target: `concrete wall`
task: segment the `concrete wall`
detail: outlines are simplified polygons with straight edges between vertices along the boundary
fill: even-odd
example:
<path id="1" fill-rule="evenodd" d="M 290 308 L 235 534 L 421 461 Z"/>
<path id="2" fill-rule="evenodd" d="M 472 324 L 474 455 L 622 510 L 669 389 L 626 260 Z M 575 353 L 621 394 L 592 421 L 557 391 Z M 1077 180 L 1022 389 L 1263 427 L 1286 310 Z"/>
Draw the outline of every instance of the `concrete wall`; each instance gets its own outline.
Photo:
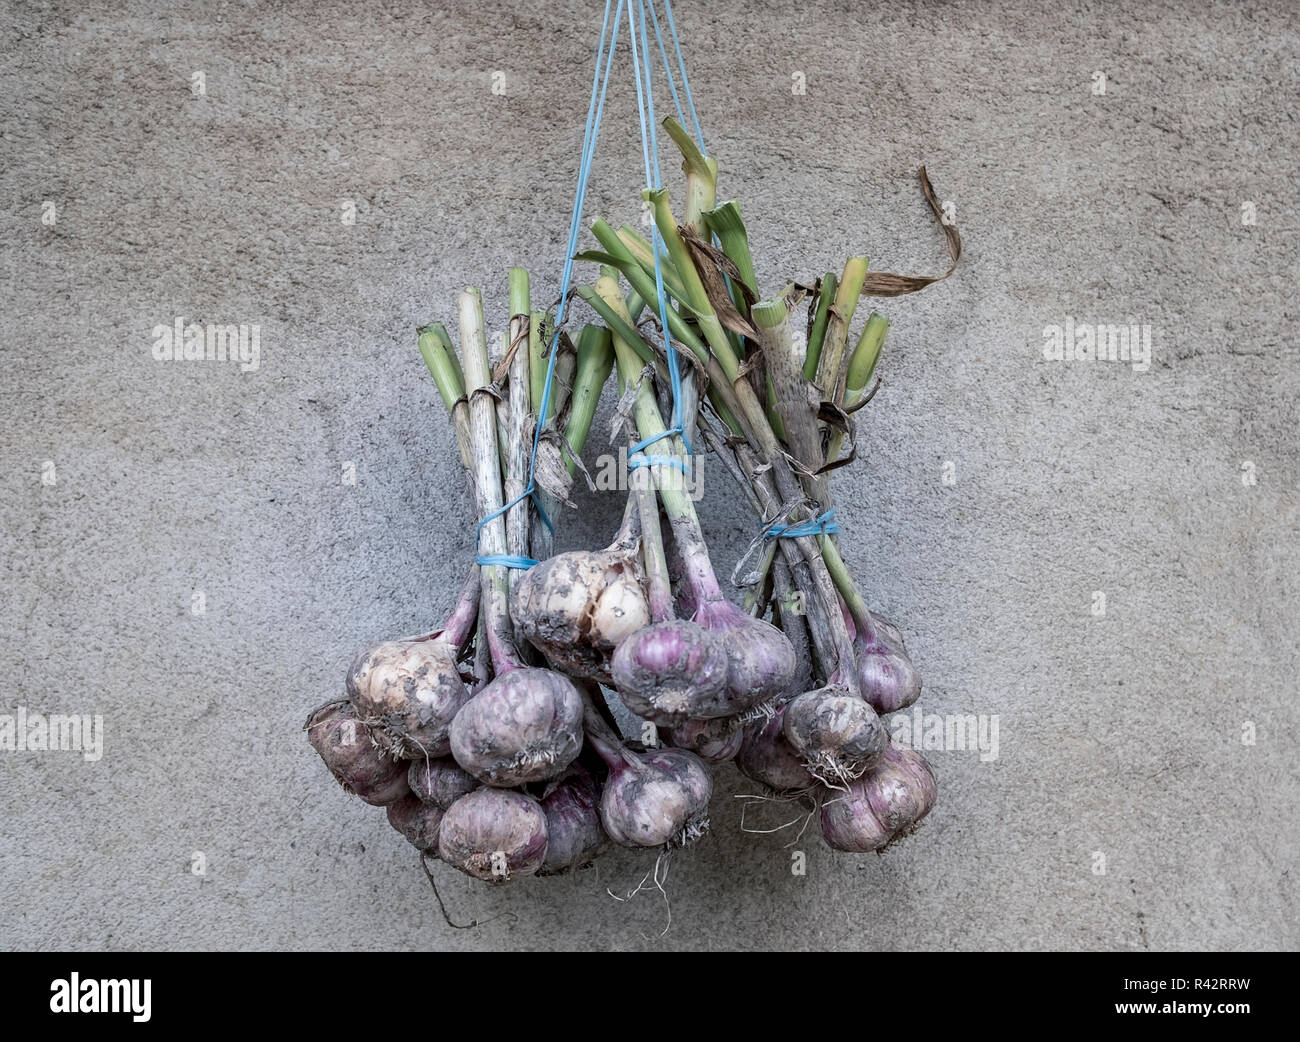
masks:
<path id="1" fill-rule="evenodd" d="M 456 291 L 481 285 L 494 329 L 506 321 L 505 270 L 527 264 L 540 300 L 557 293 L 599 13 L 596 3 L 410 3 L 6 4 L 1 59 L 4 307 L 0 468 L 0 659 L 9 665 L 0 710 L 102 715 L 104 755 L 0 751 L 0 890 L 10 896 L 0 930 L 3 947 L 474 949 L 1294 948 L 1300 939 L 1296 891 L 1298 567 L 1295 138 L 1299 16 L 1294 4 L 1111 3 L 679 4 L 677 14 L 706 140 L 723 167 L 721 194 L 741 198 L 765 289 L 817 275 L 859 250 L 881 271 L 940 273 L 948 257 L 915 180 L 922 162 L 959 222 L 967 252 L 956 277 L 919 295 L 878 304 L 892 320 L 881 393 L 860 419 L 860 463 L 836 476 L 847 555 L 881 609 L 900 620 L 926 681 L 925 712 L 997 716 L 999 756 L 934 751 L 941 801 L 919 834 L 881 857 L 832 854 L 805 832 L 806 876 L 792 875 L 788 834 L 743 834 L 735 796 L 753 788 L 729 769 L 721 775 L 710 836 L 671 865 L 671 929 L 658 893 L 619 903 L 650 866 L 645 854 L 617 851 L 591 873 L 491 890 L 441 868 L 441 892 L 455 918 L 492 920 L 475 931 L 447 929 L 412 851 L 377 811 L 341 794 L 298 731 L 308 708 L 338 693 L 347 661 L 368 640 L 426 629 L 448 608 L 471 546 L 473 515 L 443 412 L 414 347 L 413 328 L 435 317 L 454 327 Z M 609 98 L 588 213 L 637 221 L 641 153 L 626 55 Z M 152 328 L 186 321 L 260 324 L 260 367 L 154 361 Z M 1150 326 L 1151 365 L 1045 359 L 1044 327 L 1069 323 Z M 717 469 L 707 529 L 724 565 L 751 539 L 756 525 Z M 560 546 L 604 545 L 620 504 L 584 494 Z M 792 817 L 778 806 L 749 817 L 751 829 Z"/>

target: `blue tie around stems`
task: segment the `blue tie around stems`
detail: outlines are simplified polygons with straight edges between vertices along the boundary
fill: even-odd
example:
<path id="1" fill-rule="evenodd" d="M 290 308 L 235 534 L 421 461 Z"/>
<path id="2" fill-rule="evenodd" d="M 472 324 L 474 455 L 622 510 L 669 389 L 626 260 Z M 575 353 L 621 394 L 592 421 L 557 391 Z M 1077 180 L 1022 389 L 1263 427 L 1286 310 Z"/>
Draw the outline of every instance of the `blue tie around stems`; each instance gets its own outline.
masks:
<path id="1" fill-rule="evenodd" d="M 647 456 L 641 455 L 643 449 L 663 439 L 680 434 L 680 430 L 670 429 L 644 439 L 630 446 L 628 450 L 629 460 L 629 469 L 636 469 L 648 466 L 654 466 L 658 465 L 674 467 L 687 474 L 687 467 L 683 459 L 673 456 Z"/>
<path id="2" fill-rule="evenodd" d="M 661 456 L 640 456 L 629 460 L 629 469 L 637 469 L 649 466 L 669 466 L 686 473 L 686 467 L 683 461 L 677 457 Z"/>
<path id="3" fill-rule="evenodd" d="M 785 538 L 797 538 L 823 535 L 836 534 L 840 531 L 834 519 L 834 507 L 815 518 L 785 526 L 774 523 L 764 528 L 763 535 L 764 539 Z"/>
<path id="4" fill-rule="evenodd" d="M 479 565 L 495 565 L 513 569 L 526 570 L 531 568 L 540 563 L 530 557 L 519 555 L 477 555 L 475 559 Z"/>

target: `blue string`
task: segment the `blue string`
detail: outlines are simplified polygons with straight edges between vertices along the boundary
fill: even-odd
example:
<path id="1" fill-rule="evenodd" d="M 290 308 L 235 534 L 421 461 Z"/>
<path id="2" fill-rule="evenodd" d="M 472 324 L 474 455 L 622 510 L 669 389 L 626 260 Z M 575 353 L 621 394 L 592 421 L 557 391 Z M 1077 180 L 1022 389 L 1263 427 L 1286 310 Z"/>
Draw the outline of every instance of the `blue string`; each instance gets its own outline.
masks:
<path id="1" fill-rule="evenodd" d="M 477 555 L 475 559 L 478 564 L 503 566 L 508 568 L 525 570 L 534 566 L 540 562 L 529 557 L 520 555 Z"/>
<path id="2" fill-rule="evenodd" d="M 638 456 L 629 460 L 628 466 L 630 470 L 654 466 L 670 466 L 679 470 L 684 474 L 688 472 L 684 461 L 678 457 L 654 456 Z"/>
<path id="3" fill-rule="evenodd" d="M 671 0 L 664 0 L 665 12 L 671 35 L 683 84 L 683 89 L 696 133 L 697 141 L 701 152 L 707 157 L 700 123 L 695 108 L 680 44 L 671 7 Z"/>
<path id="4" fill-rule="evenodd" d="M 654 108 L 652 76 L 646 32 L 644 0 L 636 0 L 637 9 L 633 10 L 629 4 L 629 22 L 632 58 L 637 94 L 647 188 L 657 190 L 662 187 L 657 148 L 657 127 Z M 685 431 L 681 414 L 682 386 L 676 350 L 672 346 L 666 314 L 667 308 L 661 260 L 663 247 L 657 223 L 652 225 L 652 240 L 655 264 L 656 293 L 669 373 L 673 407 L 670 424 L 670 433 L 680 435 L 686 452 L 691 453 L 691 447 Z M 641 49 L 637 48 L 638 12 Z M 643 53 L 646 57 L 644 72 L 640 58 Z M 671 79 L 671 70 L 665 69 Z"/>
<path id="5" fill-rule="evenodd" d="M 785 526 L 774 523 L 763 530 L 763 539 L 781 538 L 797 538 L 827 534 L 836 534 L 840 531 L 834 519 L 835 509 L 832 507 L 816 518 Z"/>
<path id="6" fill-rule="evenodd" d="M 475 545 L 477 546 L 478 538 L 483 527 L 493 519 L 503 514 L 522 501 L 534 495 L 536 489 L 531 485 L 521 494 L 490 513 L 478 522 L 475 532 Z M 486 564 L 503 564 L 505 560 L 500 560 L 506 555 L 477 555 L 475 561 L 481 565 Z M 549 531 L 553 531 L 552 523 L 539 503 L 535 503 L 539 516 Z"/>
<path id="7" fill-rule="evenodd" d="M 640 441 L 629 447 L 628 451 L 629 456 L 638 453 L 646 447 L 659 441 L 665 438 L 673 436 L 676 432 L 671 430 L 666 430 L 658 434 L 653 435 Z"/>
<path id="8" fill-rule="evenodd" d="M 666 76 L 677 114 L 679 123 L 685 128 L 686 121 L 678 94 L 670 62 L 666 50 L 653 0 L 651 0 L 649 8 L 654 29 Z"/>
<path id="9" fill-rule="evenodd" d="M 606 0 L 600 40 L 597 51 L 574 204 L 562 276 L 560 296 L 542 396 L 534 431 L 528 485 L 523 493 L 478 521 L 475 534 L 476 547 L 482 527 L 526 498 L 531 497 L 541 519 L 549 531 L 553 531 L 553 525 L 538 499 L 535 478 L 537 452 L 548 409 L 558 353 L 557 347 L 568 299 L 573 262 L 585 199 L 623 9 L 628 0 L 618 0 L 612 34 L 608 31 L 613 0 Z M 475 555 L 479 565 L 500 565 L 512 568 L 528 568 L 537 563 L 530 558 L 507 555 Z M 603 79 L 601 67 L 603 58 L 604 62 Z M 607 35 L 609 46 L 606 54 Z"/>

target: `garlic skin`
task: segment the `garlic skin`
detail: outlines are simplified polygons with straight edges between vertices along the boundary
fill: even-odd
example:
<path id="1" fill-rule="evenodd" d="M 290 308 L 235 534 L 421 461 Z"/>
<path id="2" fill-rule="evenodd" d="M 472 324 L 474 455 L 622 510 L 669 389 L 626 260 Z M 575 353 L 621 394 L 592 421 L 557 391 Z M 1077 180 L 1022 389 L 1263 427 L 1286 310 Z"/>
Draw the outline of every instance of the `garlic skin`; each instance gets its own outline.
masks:
<path id="1" fill-rule="evenodd" d="M 396 762 L 376 745 L 370 731 L 358 718 L 352 705 L 344 700 L 321 707 L 312 713 L 305 726 L 310 743 L 343 788 L 371 805 L 384 806 L 402 799 L 410 793 L 405 762 Z"/>
<path id="2" fill-rule="evenodd" d="M 877 713 L 868 703 L 836 685 L 798 695 L 790 702 L 784 715 L 784 735 L 796 752 L 802 756 L 809 773 L 829 786 L 841 785 L 859 777 L 882 759 L 889 744 L 888 735 Z"/>
<path id="3" fill-rule="evenodd" d="M 578 551 L 558 554 L 521 573 L 510 595 L 510 616 L 517 630 L 557 668 L 572 676 L 610 683 L 609 663 L 616 647 L 625 636 L 650 623 L 650 611 L 635 548 L 615 548 L 596 552 Z"/>
<path id="4" fill-rule="evenodd" d="M 733 760 L 741 749 L 745 735 L 745 730 L 737 716 L 704 720 L 688 720 L 684 724 L 666 729 L 665 735 L 672 746 L 692 752 L 707 763 L 714 765 Z"/>
<path id="5" fill-rule="evenodd" d="M 450 751 L 449 730 L 453 718 L 471 696 L 457 668 L 457 649 L 436 637 L 387 641 L 363 651 L 354 661 L 347 674 L 346 689 L 359 717 L 373 733 L 376 742 L 395 758 L 413 760 L 418 758 L 445 756 Z"/>
<path id="6" fill-rule="evenodd" d="M 389 824 L 399 832 L 417 849 L 423 851 L 436 851 L 439 829 L 444 813 L 439 807 L 425 803 L 412 794 L 386 807 Z"/>
<path id="7" fill-rule="evenodd" d="M 484 787 L 459 798 L 444 815 L 438 831 L 438 854 L 441 859 L 469 875 L 488 882 L 503 883 L 514 877 L 535 874 L 544 862 L 547 845 L 546 817 L 537 799 L 519 791 Z"/>
<path id="8" fill-rule="evenodd" d="M 819 782 L 805 767 L 803 758 L 785 738 L 784 726 L 787 704 L 777 708 L 771 719 L 759 719 L 746 725 L 740 749 L 735 760 L 736 767 L 747 777 L 777 794 L 807 791 L 819 787 Z"/>
<path id="9" fill-rule="evenodd" d="M 489 786 L 506 788 L 556 777 L 576 758 L 583 745 L 583 705 L 581 693 L 565 675 L 550 670 L 522 667 L 502 673 L 466 702 L 451 724 L 450 747 L 457 763 L 471 775 Z"/>
<path id="10" fill-rule="evenodd" d="M 570 873 L 589 866 L 609 844 L 609 838 L 602 825 L 599 812 L 600 790 L 585 768 L 573 765 L 563 778 L 552 784 L 540 803 L 546 817 L 548 839 L 546 855 L 537 874 L 545 876 Z"/>
<path id="11" fill-rule="evenodd" d="M 642 584 L 633 577 L 621 575 L 608 583 L 598 599 L 592 614 L 592 637 L 597 646 L 615 648 L 629 635 L 650 624 L 650 616 L 648 603 Z"/>
<path id="12" fill-rule="evenodd" d="M 904 639 L 900 627 L 891 619 L 873 612 L 869 612 L 870 621 L 876 629 L 878 636 L 889 643 L 903 649 Z"/>
<path id="13" fill-rule="evenodd" d="M 828 845 L 837 850 L 858 853 L 881 850 L 916 826 L 932 809 L 938 793 L 934 774 L 923 756 L 910 749 L 889 747 L 876 768 L 865 776 L 849 784 L 847 792 L 833 791 L 827 794 L 820 812 L 821 830 Z"/>
<path id="14" fill-rule="evenodd" d="M 712 774 L 704 762 L 689 752 L 677 749 L 663 749 L 640 754 L 628 754 L 630 761 L 611 761 L 600 804 L 602 824 L 611 838 L 622 845 L 636 847 L 683 846 L 697 839 L 708 827 L 707 811 L 712 792 Z"/>
<path id="15" fill-rule="evenodd" d="M 434 805 L 445 812 L 455 800 L 479 787 L 480 782 L 449 758 L 411 761 L 407 778 L 411 790 L 421 801 Z"/>
<path id="16" fill-rule="evenodd" d="M 727 686 L 729 662 L 726 646 L 714 634 L 695 623 L 684 620 L 668 620 L 643 627 L 619 643 L 611 662 L 611 677 L 625 706 L 633 713 L 660 724 L 681 725 L 691 720 L 727 716 L 735 712 Z"/>

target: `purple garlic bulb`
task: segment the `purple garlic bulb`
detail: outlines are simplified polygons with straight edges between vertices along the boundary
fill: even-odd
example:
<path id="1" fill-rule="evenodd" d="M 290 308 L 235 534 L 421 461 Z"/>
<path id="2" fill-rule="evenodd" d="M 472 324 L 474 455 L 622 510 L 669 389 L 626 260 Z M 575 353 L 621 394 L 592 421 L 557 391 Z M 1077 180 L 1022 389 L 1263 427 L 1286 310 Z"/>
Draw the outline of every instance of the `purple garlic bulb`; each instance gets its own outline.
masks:
<path id="1" fill-rule="evenodd" d="M 609 768 L 600 803 L 601 819 L 606 832 L 617 842 L 627 846 L 655 847 L 664 845 L 681 846 L 693 841 L 707 829 L 707 810 L 712 791 L 712 775 L 707 765 L 692 753 L 677 749 L 655 750 L 643 753 L 612 749 L 604 744 L 593 741 Z"/>
<path id="2" fill-rule="evenodd" d="M 475 878 L 491 882 L 505 882 L 515 876 L 535 874 L 543 864 L 547 847 L 547 823 L 545 813 L 537 800 L 519 791 L 484 787 L 459 798 L 443 816 L 438 832 L 438 853 L 441 859 Z"/>
<path id="3" fill-rule="evenodd" d="M 864 699 L 883 715 L 911 706 L 919 698 L 921 690 L 921 678 L 905 649 L 900 631 L 894 624 L 873 614 L 870 619 L 875 635 L 869 641 L 860 626 L 853 642 L 859 679 Z"/>
<path id="4" fill-rule="evenodd" d="M 666 736 L 672 746 L 690 751 L 709 764 L 718 764 L 734 759 L 740 751 L 745 735 L 745 730 L 738 717 L 728 717 L 700 720 L 689 720 L 682 724 L 667 729 Z"/>
<path id="5" fill-rule="evenodd" d="M 505 788 L 554 777 L 563 772 L 581 750 L 583 739 L 583 701 L 574 683 L 562 674 L 544 669 L 521 667 L 499 675 L 463 705 L 451 725 L 451 751 L 458 765 L 485 784 Z"/>
<path id="6" fill-rule="evenodd" d="M 755 720 L 745 726 L 743 740 L 735 761 L 738 769 L 747 777 L 776 793 L 800 792 L 816 787 L 819 783 L 808 771 L 802 758 L 785 737 L 784 730 L 786 706 L 776 708 L 773 717 Z"/>
<path id="7" fill-rule="evenodd" d="M 668 620 L 643 627 L 619 643 L 612 659 L 611 674 L 622 701 L 631 712 L 660 724 L 680 724 L 689 720 L 727 716 L 736 713 L 728 686 L 728 656 L 726 647 L 712 632 L 697 624 L 686 620 Z"/>
<path id="8" fill-rule="evenodd" d="M 369 804 L 380 806 L 396 802 L 409 794 L 406 763 L 394 761 L 375 745 L 371 733 L 359 719 L 350 703 L 341 701 L 321 707 L 312 713 L 306 725 L 310 743 L 342 786 Z"/>
<path id="9" fill-rule="evenodd" d="M 408 783 L 412 792 L 423 802 L 431 804 L 445 811 L 459 798 L 479 787 L 480 782 L 450 758 L 412 761 L 408 774 Z"/>
<path id="10" fill-rule="evenodd" d="M 387 807 L 387 816 L 390 824 L 420 851 L 436 853 L 439 829 L 444 813 L 438 806 L 424 803 L 412 793 Z"/>
<path id="11" fill-rule="evenodd" d="M 546 820 L 548 843 L 545 857 L 538 875 L 557 875 L 588 867 L 608 844 L 609 839 L 601 823 L 599 811 L 599 791 L 590 774 L 583 768 L 574 764 L 540 801 Z"/>
<path id="12" fill-rule="evenodd" d="M 833 788 L 859 777 L 882 758 L 889 741 L 887 733 L 877 713 L 869 704 L 840 687 L 830 686 L 799 695 L 788 704 L 784 718 L 784 733 L 791 746 L 802 757 L 810 773 Z"/>
<path id="13" fill-rule="evenodd" d="M 712 715 L 735 715 L 771 700 L 786 690 L 795 673 L 796 663 L 794 650 L 788 638 L 776 627 L 762 620 L 751 618 L 727 600 L 713 600 L 699 606 L 693 619 L 721 639 L 728 655 L 727 712 Z"/>
<path id="14" fill-rule="evenodd" d="M 933 807 L 938 792 L 934 775 L 924 757 L 910 749 L 890 746 L 875 769 L 865 776 L 849 784 L 847 792 L 832 792 L 822 805 L 820 823 L 824 838 L 833 849 L 858 853 L 880 850 L 918 824 Z"/>

